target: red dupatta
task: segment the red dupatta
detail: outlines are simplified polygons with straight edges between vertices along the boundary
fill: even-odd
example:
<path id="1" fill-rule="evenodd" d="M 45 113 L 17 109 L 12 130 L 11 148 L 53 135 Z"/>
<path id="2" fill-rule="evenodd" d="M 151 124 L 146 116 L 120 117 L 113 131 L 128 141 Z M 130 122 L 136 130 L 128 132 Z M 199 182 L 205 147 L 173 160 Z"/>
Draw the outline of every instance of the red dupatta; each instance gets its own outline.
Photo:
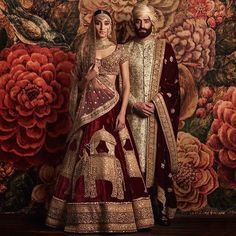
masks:
<path id="1" fill-rule="evenodd" d="M 100 74 L 94 79 L 90 81 L 82 92 L 81 96 L 78 96 L 78 88 L 80 83 L 84 78 L 89 69 L 92 65 L 96 63 L 96 42 L 95 19 L 94 15 L 87 31 L 83 37 L 79 45 L 77 55 L 77 61 L 73 79 L 71 94 L 70 99 L 70 108 L 71 114 L 73 119 L 76 124 L 76 129 L 77 129 L 103 115 L 112 109 L 117 103 L 119 99 L 119 95 L 115 88 L 109 80 L 108 76 Z M 112 33 L 112 37 L 111 41 L 116 43 L 115 36 L 115 31 L 113 27 Z"/>

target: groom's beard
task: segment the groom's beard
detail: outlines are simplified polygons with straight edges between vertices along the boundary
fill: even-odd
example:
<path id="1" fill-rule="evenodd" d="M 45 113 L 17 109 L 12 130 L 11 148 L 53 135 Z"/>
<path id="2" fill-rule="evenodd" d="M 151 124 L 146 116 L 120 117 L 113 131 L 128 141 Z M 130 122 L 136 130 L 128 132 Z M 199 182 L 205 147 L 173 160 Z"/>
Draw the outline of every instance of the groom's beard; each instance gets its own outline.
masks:
<path id="1" fill-rule="evenodd" d="M 144 38 L 148 36 L 152 33 L 152 25 L 150 28 L 146 29 L 147 28 L 143 28 L 137 29 L 135 26 L 135 31 L 136 35 L 140 38 Z"/>

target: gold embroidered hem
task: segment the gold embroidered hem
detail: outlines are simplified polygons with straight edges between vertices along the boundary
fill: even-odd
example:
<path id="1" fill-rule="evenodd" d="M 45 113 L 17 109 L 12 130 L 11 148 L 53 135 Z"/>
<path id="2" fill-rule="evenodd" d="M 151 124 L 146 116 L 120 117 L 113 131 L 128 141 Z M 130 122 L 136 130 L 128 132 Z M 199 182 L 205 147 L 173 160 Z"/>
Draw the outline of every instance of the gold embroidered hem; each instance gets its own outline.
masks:
<path id="1" fill-rule="evenodd" d="M 64 220 L 64 215 L 66 208 L 66 201 L 60 199 L 53 196 L 53 197 L 51 201 L 50 206 L 46 220 L 46 225 L 50 226 L 54 228 L 63 227 L 65 223 Z"/>
<path id="2" fill-rule="evenodd" d="M 118 103 L 111 111 L 86 125 L 73 134 L 68 144 L 66 156 L 61 170 L 58 176 L 54 190 L 54 196 L 50 205 L 47 221 L 48 225 L 54 227 L 62 226 L 65 231 L 74 233 L 115 232 L 134 232 L 141 228 L 148 228 L 152 226 L 154 220 L 149 196 L 137 162 L 138 157 L 135 151 L 135 144 L 129 131 L 128 121 L 125 126 L 127 127 L 118 132 L 113 129 L 113 125 L 119 112 L 120 104 Z"/>
<path id="3" fill-rule="evenodd" d="M 136 224 L 138 229 L 150 227 L 154 224 L 153 218 L 153 214 L 150 198 L 141 198 L 133 200 L 133 206 Z"/>
<path id="4" fill-rule="evenodd" d="M 131 232 L 135 232 L 138 230 L 136 229 L 152 227 L 154 225 L 153 216 L 150 199 L 145 197 L 143 198 L 136 199 L 132 202 L 97 202 L 75 203 L 67 203 L 66 206 L 65 226 L 65 231 L 75 233 L 84 233 L 107 232 L 114 233 Z M 64 211 L 65 206 L 65 202 L 59 199 L 54 197 L 52 201 L 53 203 L 51 206 L 46 223 L 50 226 L 55 227 L 62 226 L 63 222 L 59 219 Z"/>

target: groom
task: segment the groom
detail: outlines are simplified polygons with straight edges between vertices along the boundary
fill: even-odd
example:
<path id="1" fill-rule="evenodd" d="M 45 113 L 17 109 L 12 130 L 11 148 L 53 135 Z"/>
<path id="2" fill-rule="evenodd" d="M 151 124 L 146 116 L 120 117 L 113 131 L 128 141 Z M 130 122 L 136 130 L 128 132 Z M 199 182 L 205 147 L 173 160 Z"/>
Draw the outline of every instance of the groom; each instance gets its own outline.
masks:
<path id="1" fill-rule="evenodd" d="M 140 160 L 141 171 L 145 177 L 147 187 L 151 196 L 155 218 L 156 222 L 162 225 L 169 225 L 171 219 L 173 219 L 176 211 L 176 199 L 173 187 L 172 173 L 176 171 L 177 167 L 177 161 L 176 138 L 178 129 L 180 105 L 180 91 L 178 73 L 178 68 L 174 52 L 170 44 L 166 43 L 165 40 L 155 38 L 156 29 L 155 27 L 158 20 L 157 16 L 153 7 L 139 2 L 134 8 L 132 12 L 133 21 L 136 37 L 124 45 L 129 55 L 131 92 L 129 103 L 129 110 L 128 119 L 136 142 Z"/>

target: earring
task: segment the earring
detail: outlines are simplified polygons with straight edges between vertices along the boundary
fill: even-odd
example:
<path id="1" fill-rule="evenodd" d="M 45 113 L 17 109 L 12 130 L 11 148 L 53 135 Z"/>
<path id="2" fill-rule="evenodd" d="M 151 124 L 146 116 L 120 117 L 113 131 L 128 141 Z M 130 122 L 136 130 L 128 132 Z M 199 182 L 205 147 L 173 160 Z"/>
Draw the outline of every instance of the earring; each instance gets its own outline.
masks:
<path id="1" fill-rule="evenodd" d="M 112 35 L 111 26 L 108 30 L 108 36 L 106 37 L 111 38 L 112 38 Z"/>

